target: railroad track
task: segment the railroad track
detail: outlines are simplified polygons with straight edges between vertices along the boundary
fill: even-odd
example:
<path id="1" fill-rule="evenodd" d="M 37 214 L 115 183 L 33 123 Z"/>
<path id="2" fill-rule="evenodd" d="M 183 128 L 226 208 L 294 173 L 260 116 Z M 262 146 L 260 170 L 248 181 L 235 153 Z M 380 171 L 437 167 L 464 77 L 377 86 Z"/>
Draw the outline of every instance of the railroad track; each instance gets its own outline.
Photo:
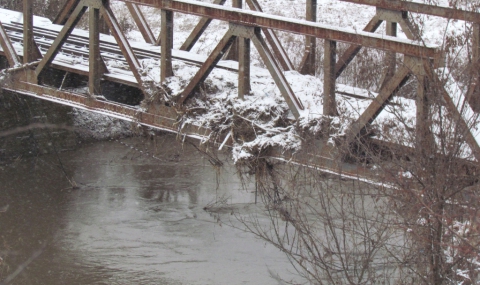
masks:
<path id="1" fill-rule="evenodd" d="M 113 60 L 117 63 L 115 68 L 109 67 L 109 73 L 105 74 L 105 78 L 119 83 L 135 86 L 138 86 L 132 72 L 129 69 L 128 64 L 118 46 L 113 39 L 111 41 L 101 40 L 100 45 L 101 54 L 105 61 Z M 75 58 L 89 58 L 89 37 L 80 35 L 74 31 L 68 38 L 61 48 L 60 53 L 68 56 L 72 56 L 72 61 Z M 59 32 L 54 30 L 43 27 L 34 27 L 34 38 L 42 53 L 46 52 L 57 37 Z M 18 22 L 2 23 L 12 43 L 19 43 L 23 45 L 23 24 Z M 139 60 L 152 59 L 160 61 L 161 54 L 160 47 L 156 47 L 150 46 L 150 50 L 133 46 L 132 49 Z M 203 56 L 187 56 L 188 52 L 180 51 L 173 51 L 173 59 L 197 66 L 203 65 Z M 88 61 L 84 64 L 87 68 L 75 68 L 75 66 L 68 66 L 69 62 L 57 60 L 53 63 L 56 68 L 83 75 L 88 75 Z M 228 64 L 220 62 L 217 67 L 223 69 L 231 71 L 238 72 L 238 67 L 231 63 Z M 125 76 L 131 77 L 128 80 Z M 159 51 L 151 50 L 155 48 Z"/>

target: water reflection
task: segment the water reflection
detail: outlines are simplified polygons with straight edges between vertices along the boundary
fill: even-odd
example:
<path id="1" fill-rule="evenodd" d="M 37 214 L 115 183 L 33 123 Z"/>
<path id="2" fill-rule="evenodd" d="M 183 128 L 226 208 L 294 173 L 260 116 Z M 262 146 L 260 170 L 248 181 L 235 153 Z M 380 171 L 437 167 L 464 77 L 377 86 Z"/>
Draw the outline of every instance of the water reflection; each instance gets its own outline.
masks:
<path id="1" fill-rule="evenodd" d="M 68 183 L 57 167 L 58 163 L 54 157 L 45 157 L 27 160 L 14 167 L 5 167 L 0 173 L 1 185 L 0 202 L 10 205 L 8 212 L 0 213 L 0 235 L 9 249 L 4 261 L 11 266 L 10 272 L 44 244 L 48 244 L 42 255 L 36 260 L 12 284 L 279 284 L 269 276 L 269 269 L 288 279 L 292 277 L 289 264 L 283 254 L 246 233 L 227 226 L 231 223 L 240 226 L 228 213 L 221 217 L 223 224 L 202 209 L 205 205 L 222 197 L 228 197 L 228 202 L 251 211 L 260 211 L 251 203 L 255 200 L 251 192 L 239 191 L 240 185 L 231 168 L 225 168 L 218 182 L 215 172 L 199 154 L 187 147 L 182 150 L 173 137 L 165 137 L 155 145 L 150 141 L 142 139 L 125 140 L 128 145 L 117 142 L 96 143 L 74 152 L 62 153 L 62 161 L 80 187 L 78 190 L 66 190 Z M 153 158 L 151 154 L 155 148 L 163 150 Z M 3 277 L 9 274 L 3 266 Z"/>

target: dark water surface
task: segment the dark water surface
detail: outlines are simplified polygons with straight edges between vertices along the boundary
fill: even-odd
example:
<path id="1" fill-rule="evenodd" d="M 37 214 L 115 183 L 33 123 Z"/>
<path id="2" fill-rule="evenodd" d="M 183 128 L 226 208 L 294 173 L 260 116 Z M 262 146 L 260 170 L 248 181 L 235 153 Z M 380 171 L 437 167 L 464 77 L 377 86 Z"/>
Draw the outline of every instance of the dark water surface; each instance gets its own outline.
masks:
<path id="1" fill-rule="evenodd" d="M 278 275 L 289 280 L 295 277 L 288 261 L 281 252 L 251 235 L 231 226 L 242 226 L 231 213 L 238 212 L 245 216 L 261 212 L 261 206 L 254 206 L 254 193 L 242 189 L 233 167 L 224 167 L 217 178 L 215 169 L 190 145 L 181 146 L 171 135 L 150 140 L 137 138 L 91 144 L 78 150 L 59 154 L 61 163 L 80 188 L 73 190 L 61 169 L 59 159 L 54 155 L 24 159 L 0 168 L 0 212 L 0 234 L 1 280 L 9 276 L 36 252 L 41 254 L 16 276 L 11 284 L 283 284 L 270 275 Z M 231 205 L 215 214 L 204 211 L 204 206 L 224 198 Z M 149 154 L 156 151 L 155 157 Z"/>

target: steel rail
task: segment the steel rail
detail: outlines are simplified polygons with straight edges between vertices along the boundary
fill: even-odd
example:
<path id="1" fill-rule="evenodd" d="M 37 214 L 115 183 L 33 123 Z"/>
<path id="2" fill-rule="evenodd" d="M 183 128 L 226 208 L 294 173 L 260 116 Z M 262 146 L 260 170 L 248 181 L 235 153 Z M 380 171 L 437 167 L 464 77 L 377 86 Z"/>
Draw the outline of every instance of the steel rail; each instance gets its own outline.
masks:
<path id="1" fill-rule="evenodd" d="M 440 59 L 442 54 L 438 46 L 425 46 L 414 41 L 381 35 L 341 28 L 307 21 L 272 15 L 260 12 L 244 10 L 195 1 L 185 0 L 123 0 L 121 1 L 155 7 L 162 9 L 225 21 L 241 25 L 273 29 L 342 42 L 395 52 L 421 58 L 427 58 Z"/>
<path id="2" fill-rule="evenodd" d="M 424 14 L 446 18 L 471 22 L 480 23 L 480 13 L 472 11 L 469 11 L 447 7 L 421 3 L 396 0 L 340 0 L 340 1 L 353 3 L 374 6 L 385 9 L 401 11 L 405 11 Z"/>

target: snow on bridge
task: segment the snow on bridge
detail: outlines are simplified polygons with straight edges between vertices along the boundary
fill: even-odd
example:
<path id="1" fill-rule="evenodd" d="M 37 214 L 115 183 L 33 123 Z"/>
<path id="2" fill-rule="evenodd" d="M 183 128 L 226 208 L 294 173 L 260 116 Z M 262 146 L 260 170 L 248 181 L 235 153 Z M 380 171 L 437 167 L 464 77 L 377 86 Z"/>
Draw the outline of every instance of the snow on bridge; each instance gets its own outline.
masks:
<path id="1" fill-rule="evenodd" d="M 130 6 L 143 3 L 161 8 L 165 22 L 174 21 L 169 16 L 173 11 L 224 20 L 234 24 L 209 56 L 173 48 L 173 31 L 169 31 L 168 23 L 162 23 L 162 46 L 138 41 L 126 41 L 110 9 L 97 1 L 71 0 L 70 17 L 64 25 L 58 25 L 45 18 L 33 16 L 33 38 L 42 58 L 33 75 L 17 76 L 12 85 L 5 87 L 26 94 L 154 127 L 198 138 L 203 141 L 214 140 L 221 146 L 227 143 L 233 148 L 235 160 L 251 156 L 254 148 L 276 147 L 278 155 L 294 162 L 302 147 L 302 139 L 299 134 L 299 128 L 315 134 L 324 131 L 326 118 L 334 129 L 328 141 L 315 156 L 319 160 L 323 157 L 332 162 L 332 138 L 345 137 L 351 141 L 375 120 L 382 131 L 374 133 L 377 139 L 394 141 L 408 147 L 413 147 L 415 143 L 411 131 L 425 122 L 417 122 L 418 108 L 415 100 L 393 95 L 404 85 L 407 79 L 425 75 L 435 82 L 436 72 L 428 69 L 429 59 L 438 61 L 437 48 L 417 43 L 414 39 L 398 38 L 373 33 L 387 16 L 393 16 L 404 31 L 412 25 L 405 17 L 393 11 L 378 10 L 364 32 L 312 23 L 317 17 L 307 13 L 307 21 L 269 15 L 258 11 L 248 11 L 191 1 L 168 1 L 132 0 Z M 378 93 L 337 83 L 336 79 L 360 49 L 359 44 L 405 54 L 405 59 L 385 80 Z M 274 38 L 267 41 L 273 50 L 262 44 L 261 36 L 251 33 L 247 25 L 259 25 L 265 34 L 275 35 L 270 29 L 276 29 L 304 34 L 313 46 L 312 37 L 325 38 L 324 72 L 324 79 L 311 75 L 316 58 L 313 49 L 307 49 L 301 69 L 304 74 L 288 69 L 289 64 Z M 468 92 L 449 77 L 443 95 L 445 106 L 462 129 L 467 129 L 464 157 L 479 159 L 478 145 L 480 132 L 469 124 L 476 114 L 464 98 Z M 93 83 L 92 74 L 104 80 L 139 88 L 144 94 L 145 102 L 137 107 L 106 100 L 100 96 L 101 82 Z M 40 78 L 44 67 L 49 64 L 55 69 L 90 77 L 88 88 L 65 89 L 37 84 L 36 77 Z M 17 56 L 25 55 L 24 40 L 23 13 L 0 9 L 0 19 L 9 39 L 2 38 L 2 47 L 11 42 Z M 113 35 L 99 34 L 98 51 L 90 49 L 95 23 L 90 23 L 90 31 L 74 29 L 75 23 L 87 8 L 104 13 Z M 232 139 L 236 122 L 239 118 L 259 131 L 254 139 L 247 141 Z M 267 67 L 251 66 L 249 58 L 250 40 L 254 43 Z M 336 41 L 352 44 L 336 62 Z M 89 60 L 96 51 L 103 60 L 106 70 L 101 70 L 98 63 Z M 197 99 L 198 85 L 204 81 L 207 85 L 202 99 Z M 231 45 L 228 59 L 235 50 L 238 61 L 221 59 Z M 334 172 L 339 172 L 338 167 L 329 162 L 320 164 Z M 244 45 L 233 42 L 238 39 L 248 39 L 248 53 Z M 135 17 L 142 18 L 141 11 L 137 9 Z M 304 163 L 306 159 L 304 154 L 297 162 Z M 257 1 L 247 0 L 252 8 Z M 146 104 L 151 98 L 156 104 Z M 206 29 L 196 29 L 199 34 Z M 10 57 L 2 48 L 2 54 Z M 164 98 L 158 101 L 160 92 Z M 413 31 L 404 33 L 411 36 Z"/>

